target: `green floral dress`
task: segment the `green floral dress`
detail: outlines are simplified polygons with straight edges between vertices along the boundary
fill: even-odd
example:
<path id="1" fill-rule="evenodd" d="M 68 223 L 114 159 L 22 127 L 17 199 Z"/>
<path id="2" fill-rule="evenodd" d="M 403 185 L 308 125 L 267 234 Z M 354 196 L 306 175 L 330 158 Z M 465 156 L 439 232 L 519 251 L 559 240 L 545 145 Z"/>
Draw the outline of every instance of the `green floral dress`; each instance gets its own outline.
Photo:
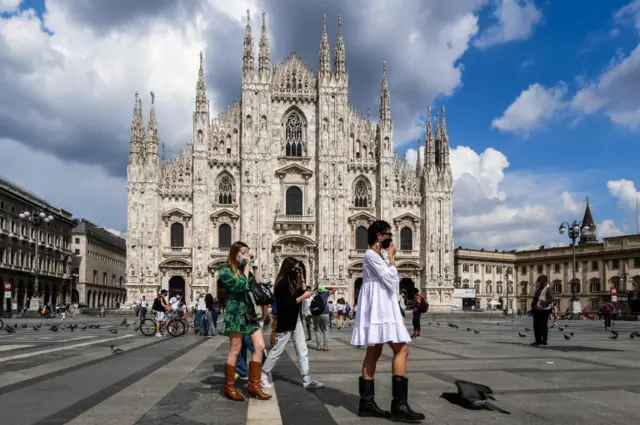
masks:
<path id="1" fill-rule="evenodd" d="M 250 286 L 254 281 L 254 275 L 250 273 L 248 279 L 244 274 L 236 275 L 230 265 L 225 264 L 220 267 L 218 273 L 219 279 L 218 281 L 221 286 L 229 295 L 226 305 L 224 322 L 222 334 L 226 336 L 233 333 L 251 334 L 260 328 L 259 323 L 248 323 L 245 312 L 249 312 L 254 316 L 255 308 L 249 296 Z"/>

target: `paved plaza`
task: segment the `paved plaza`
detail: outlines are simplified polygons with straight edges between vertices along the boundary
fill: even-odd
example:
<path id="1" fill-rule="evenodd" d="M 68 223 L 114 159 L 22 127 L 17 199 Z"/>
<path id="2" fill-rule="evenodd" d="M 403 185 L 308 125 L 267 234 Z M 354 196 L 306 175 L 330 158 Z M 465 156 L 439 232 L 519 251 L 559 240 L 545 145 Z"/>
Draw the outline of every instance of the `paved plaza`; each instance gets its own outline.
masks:
<path id="1" fill-rule="evenodd" d="M 274 370 L 274 398 L 269 401 L 232 402 L 222 396 L 222 370 L 228 345 L 223 337 L 203 338 L 190 333 L 178 338 L 144 337 L 132 327 L 119 326 L 121 318 L 83 320 L 101 323 L 99 329 L 49 331 L 45 325 L 36 332 L 31 327 L 40 320 L 5 320 L 5 324 L 19 324 L 15 334 L 0 332 L 0 423 L 9 425 L 52 424 L 102 425 L 109 424 L 224 424 L 345 425 L 366 422 L 356 416 L 359 369 L 365 351 L 349 346 L 350 328 L 332 331 L 331 351 L 325 352 L 310 351 L 311 373 L 328 387 L 313 392 L 302 390 L 293 345 Z M 423 338 L 412 344 L 409 367 L 410 401 L 414 408 L 425 413 L 427 424 L 616 424 L 638 423 L 640 419 L 640 338 L 630 339 L 630 333 L 640 329 L 637 322 L 617 322 L 618 338 L 614 340 L 598 321 L 570 321 L 564 331 L 550 330 L 550 346 L 546 348 L 529 347 L 532 337 L 530 319 L 484 319 L 461 315 L 424 319 Z M 487 411 L 471 411 L 451 404 L 439 396 L 442 392 L 455 390 L 453 383 L 458 378 L 488 385 L 494 389 L 497 405 L 512 413 L 508 415 Z M 386 347 L 377 372 L 377 400 L 382 407 L 390 404 L 390 351 Z M 113 355 L 109 345 L 115 345 L 125 350 L 123 354 Z M 367 424 L 384 423 L 388 421 L 366 419 Z M 240 388 L 246 393 L 246 381 L 237 381 Z M 571 333 L 571 339 L 566 341 L 562 335 Z M 458 324 L 458 329 L 450 327 L 448 323 Z"/>

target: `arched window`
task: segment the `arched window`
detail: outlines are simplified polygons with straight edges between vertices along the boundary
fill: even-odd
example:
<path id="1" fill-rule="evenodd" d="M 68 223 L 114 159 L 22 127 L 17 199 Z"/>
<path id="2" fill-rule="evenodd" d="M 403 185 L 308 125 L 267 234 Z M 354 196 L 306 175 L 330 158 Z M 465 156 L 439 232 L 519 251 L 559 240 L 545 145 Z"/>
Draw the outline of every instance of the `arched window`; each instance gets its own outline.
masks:
<path id="1" fill-rule="evenodd" d="M 413 248 L 413 237 L 412 230 L 408 227 L 403 227 L 400 232 L 400 250 L 403 251 L 411 251 Z"/>
<path id="2" fill-rule="evenodd" d="M 488 295 L 492 294 L 492 284 L 490 283 L 486 283 L 486 294 Z"/>
<path id="3" fill-rule="evenodd" d="M 236 195 L 235 194 L 235 179 L 230 175 L 226 173 L 222 173 L 216 180 L 217 196 L 217 201 L 219 204 L 228 205 L 235 204 Z"/>
<path id="4" fill-rule="evenodd" d="M 365 178 L 361 178 L 356 181 L 354 188 L 354 206 L 357 208 L 366 208 L 371 207 L 371 193 L 370 186 L 368 182 Z"/>
<path id="5" fill-rule="evenodd" d="M 300 216 L 303 215 L 303 195 L 302 190 L 296 186 L 292 186 L 287 189 L 286 194 L 286 215 Z"/>
<path id="6" fill-rule="evenodd" d="M 171 238 L 171 247 L 176 248 L 180 248 L 184 246 L 184 226 L 180 223 L 173 223 L 170 228 Z"/>
<path id="7" fill-rule="evenodd" d="M 285 132 L 286 140 L 285 155 L 291 157 L 299 157 L 303 156 L 303 120 L 298 113 L 294 111 L 287 117 Z"/>
<path id="8" fill-rule="evenodd" d="M 366 250 L 368 247 L 368 232 L 366 227 L 364 226 L 360 226 L 356 228 L 355 235 L 355 242 L 356 250 Z"/>
<path id="9" fill-rule="evenodd" d="M 230 225 L 225 223 L 219 226 L 218 231 L 218 248 L 230 248 L 232 243 L 232 230 Z"/>
<path id="10" fill-rule="evenodd" d="M 594 278 L 590 280 L 590 292 L 600 292 L 602 291 L 600 279 Z M 612 281 L 612 285 L 613 287 L 613 283 Z"/>
<path id="11" fill-rule="evenodd" d="M 562 292 L 562 283 L 560 280 L 557 280 L 553 281 L 553 292 L 556 294 L 561 294 Z"/>

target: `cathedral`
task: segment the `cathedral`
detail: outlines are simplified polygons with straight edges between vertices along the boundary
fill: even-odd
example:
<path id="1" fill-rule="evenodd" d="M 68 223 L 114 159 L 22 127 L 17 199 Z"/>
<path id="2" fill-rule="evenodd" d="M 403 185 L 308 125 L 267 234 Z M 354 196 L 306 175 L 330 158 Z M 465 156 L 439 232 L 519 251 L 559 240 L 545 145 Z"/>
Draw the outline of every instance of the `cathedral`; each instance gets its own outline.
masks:
<path id="1" fill-rule="evenodd" d="M 378 122 L 372 122 L 370 113 L 360 114 L 348 101 L 348 76 L 341 17 L 333 56 L 323 18 L 317 73 L 293 53 L 280 64 L 271 64 L 265 18 L 263 13 L 256 68 L 251 23 L 248 16 L 244 40 L 241 96 L 220 115 L 210 114 L 202 55 L 196 85 L 192 139 L 178 155 L 168 161 L 159 143 L 153 91 L 148 122 L 145 127 L 140 97 L 136 94 L 131 133 L 128 175 L 127 300 L 134 301 L 145 295 L 152 298 L 160 288 L 184 295 L 187 304 L 206 291 L 224 299 L 226 294 L 217 287 L 217 268 L 226 260 L 230 245 L 239 239 L 251 246 L 264 281 L 274 280 L 283 258 L 293 255 L 305 264 L 309 283 L 336 289 L 335 298 L 344 298 L 353 305 L 362 282 L 362 259 L 367 246 L 367 227 L 378 218 L 390 222 L 395 236 L 401 293 L 417 287 L 427 297 L 431 310 L 450 310 L 454 283 L 454 260 L 452 218 L 453 189 L 448 134 L 443 108 L 432 123 L 430 108 L 426 127 L 424 157 L 413 167 L 396 154 L 386 64 L 382 64 Z"/>

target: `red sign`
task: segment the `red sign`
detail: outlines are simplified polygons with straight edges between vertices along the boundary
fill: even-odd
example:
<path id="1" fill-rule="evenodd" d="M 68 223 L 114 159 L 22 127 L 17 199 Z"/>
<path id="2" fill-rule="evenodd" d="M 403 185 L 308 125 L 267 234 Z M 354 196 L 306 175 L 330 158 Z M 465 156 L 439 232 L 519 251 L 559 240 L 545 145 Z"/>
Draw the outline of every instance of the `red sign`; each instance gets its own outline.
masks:
<path id="1" fill-rule="evenodd" d="M 612 287 L 610 291 L 611 295 L 617 295 L 617 291 L 616 288 Z"/>
<path id="2" fill-rule="evenodd" d="M 7 291 L 11 291 L 12 289 L 12 284 L 9 282 L 5 282 L 4 285 L 4 290 Z"/>

